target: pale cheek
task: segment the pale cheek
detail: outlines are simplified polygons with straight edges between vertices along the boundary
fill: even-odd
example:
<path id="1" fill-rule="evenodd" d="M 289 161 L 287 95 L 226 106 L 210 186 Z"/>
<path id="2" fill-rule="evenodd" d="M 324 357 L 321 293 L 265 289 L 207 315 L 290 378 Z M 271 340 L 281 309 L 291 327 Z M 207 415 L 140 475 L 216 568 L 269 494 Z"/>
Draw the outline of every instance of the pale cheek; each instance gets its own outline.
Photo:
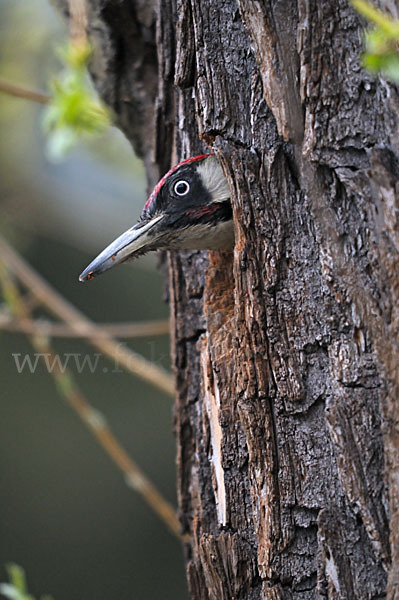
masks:
<path id="1" fill-rule="evenodd" d="M 163 242 L 167 248 L 180 249 L 205 250 L 221 250 L 234 248 L 234 230 L 232 220 L 214 225 L 204 225 L 200 224 L 181 230 L 177 236 L 172 236 L 168 239 L 164 239 Z"/>

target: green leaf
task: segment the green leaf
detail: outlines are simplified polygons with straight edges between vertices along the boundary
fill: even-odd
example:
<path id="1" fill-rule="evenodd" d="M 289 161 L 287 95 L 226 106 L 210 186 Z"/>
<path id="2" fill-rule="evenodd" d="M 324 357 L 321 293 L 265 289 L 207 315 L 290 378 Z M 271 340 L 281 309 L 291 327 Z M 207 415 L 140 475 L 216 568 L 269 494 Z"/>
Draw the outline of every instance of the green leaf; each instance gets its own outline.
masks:
<path id="1" fill-rule="evenodd" d="M 10 583 L 4 583 L 0 584 L 0 592 L 7 598 L 11 600 L 34 600 L 33 596 L 29 595 L 27 591 L 25 571 L 19 566 L 10 562 L 6 567 L 10 581 Z"/>
<path id="2" fill-rule="evenodd" d="M 25 571 L 18 565 L 14 563 L 10 563 L 6 565 L 7 572 L 11 583 L 22 593 L 26 593 L 26 588 L 27 590 Z"/>
<path id="3" fill-rule="evenodd" d="M 87 67 L 91 52 L 90 45 L 76 45 L 70 44 L 65 48 L 58 51 L 64 63 L 64 69 L 57 78 L 51 82 L 52 100 L 44 112 L 43 121 L 44 128 L 47 133 L 47 154 L 54 160 L 59 160 L 75 145 L 81 136 L 92 136 L 101 134 L 111 123 L 110 112 L 95 95 L 89 84 L 87 73 Z"/>
<path id="4" fill-rule="evenodd" d="M 9 577 L 10 583 L 0 583 L 0 593 L 10 600 L 35 600 L 33 596 L 28 593 L 27 588 L 25 572 L 21 567 L 13 563 L 11 563 L 5 566 Z M 46 595 L 42 596 L 41 600 L 52 600 L 52 596 Z"/>
<path id="5" fill-rule="evenodd" d="M 0 584 L 0 593 L 7 598 L 11 600 L 24 600 L 24 596 L 14 585 L 5 583 L 1 583 L 3 584 Z"/>
<path id="6" fill-rule="evenodd" d="M 392 17 L 377 9 L 370 3 L 365 0 L 351 0 L 352 4 L 359 13 L 383 32 L 385 36 L 392 38 L 397 38 L 399 35 L 399 21 L 392 19 Z"/>
<path id="7" fill-rule="evenodd" d="M 381 70 L 383 65 L 383 61 L 381 57 L 379 56 L 366 53 L 365 52 L 362 56 L 362 63 L 365 68 L 374 73 L 376 73 L 380 70 Z"/>
<path id="8" fill-rule="evenodd" d="M 365 0 L 351 0 L 355 8 L 374 25 L 374 29 L 366 32 L 364 36 L 365 50 L 361 58 L 363 66 L 372 73 L 376 74 L 380 73 L 389 80 L 395 83 L 399 83 L 399 20 L 395 20 L 390 16 L 375 8 Z"/>
<path id="9" fill-rule="evenodd" d="M 386 64 L 383 69 L 385 76 L 390 80 L 395 83 L 399 83 L 399 56 L 395 55 L 394 56 L 390 56 L 386 62 Z"/>
<path id="10" fill-rule="evenodd" d="M 56 129 L 48 138 L 46 146 L 46 155 L 51 161 L 58 162 L 75 146 L 79 137 L 74 131 L 66 127 Z"/>

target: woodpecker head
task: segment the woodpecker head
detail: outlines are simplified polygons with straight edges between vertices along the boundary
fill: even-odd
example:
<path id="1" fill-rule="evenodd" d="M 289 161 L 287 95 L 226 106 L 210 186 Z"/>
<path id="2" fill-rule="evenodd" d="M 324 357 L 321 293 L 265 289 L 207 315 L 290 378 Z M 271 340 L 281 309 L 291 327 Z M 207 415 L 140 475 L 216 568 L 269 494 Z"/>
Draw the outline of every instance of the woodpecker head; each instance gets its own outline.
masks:
<path id="1" fill-rule="evenodd" d="M 214 155 L 200 155 L 183 161 L 171 169 L 158 183 L 145 205 L 137 224 L 126 231 L 99 254 L 80 275 L 80 281 L 91 279 L 114 266 L 130 259 L 158 249 L 211 249 L 219 250 L 232 248 L 234 243 L 234 235 L 229 188 L 220 166 Z"/>

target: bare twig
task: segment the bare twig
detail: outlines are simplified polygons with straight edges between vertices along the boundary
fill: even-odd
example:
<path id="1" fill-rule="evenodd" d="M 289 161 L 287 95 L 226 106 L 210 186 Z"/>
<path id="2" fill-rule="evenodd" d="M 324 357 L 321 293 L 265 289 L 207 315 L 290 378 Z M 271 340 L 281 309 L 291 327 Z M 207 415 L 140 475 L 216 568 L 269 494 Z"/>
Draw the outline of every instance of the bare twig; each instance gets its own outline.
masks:
<path id="1" fill-rule="evenodd" d="M 87 332 L 78 332 L 74 330 L 67 324 L 42 320 L 24 319 L 18 320 L 14 318 L 9 314 L 0 312 L 0 330 L 22 333 L 29 335 L 36 335 L 47 336 L 51 338 L 57 337 L 66 338 L 86 339 L 88 336 Z M 168 321 L 167 320 L 154 321 L 131 323 L 108 323 L 101 324 L 101 337 L 109 335 L 120 338 L 130 338 L 165 335 L 169 332 L 169 325 Z"/>
<path id="2" fill-rule="evenodd" d="M 70 35 L 71 39 L 74 44 L 82 45 L 86 45 L 87 41 L 87 35 L 86 31 L 87 27 L 87 14 L 86 9 L 85 0 L 68 0 L 70 19 Z"/>
<path id="3" fill-rule="evenodd" d="M 51 96 L 17 85 L 8 82 L 0 79 L 0 92 L 16 97 L 17 97 L 43 104 L 48 104 L 51 100 Z"/>
<path id="4" fill-rule="evenodd" d="M 69 0 L 70 22 L 70 35 L 72 42 L 76 45 L 87 45 L 87 36 L 86 32 L 87 26 L 87 17 L 86 8 L 84 0 Z M 0 78 L 0 92 L 9 95 L 43 104 L 47 104 L 51 102 L 52 98 L 50 95 L 35 91 L 24 86 L 13 84 Z"/>
<path id="5" fill-rule="evenodd" d="M 80 391 L 68 370 L 62 371 L 47 338 L 35 336 L 30 336 L 30 340 L 35 350 L 40 353 L 42 359 L 50 360 L 53 367 L 51 373 L 62 396 L 88 428 L 112 460 L 125 475 L 127 483 L 137 491 L 143 497 L 146 502 L 176 536 L 180 538 L 180 525 L 176 513 L 172 507 L 163 497 L 120 444 L 111 431 L 102 415 L 94 409 Z M 16 286 L 9 276 L 4 265 L 0 270 L 0 281 L 7 301 L 16 318 L 26 322 L 31 320 L 31 314 Z"/>
<path id="6" fill-rule="evenodd" d="M 103 332 L 100 327 L 92 322 L 50 286 L 39 274 L 35 272 L 21 256 L 0 236 L 0 255 L 7 266 L 50 312 L 67 323 L 72 330 L 80 334 L 85 334 L 92 345 L 111 358 L 119 365 L 135 375 L 168 394 L 174 397 L 174 386 L 172 377 L 165 369 L 151 362 L 114 340 L 107 332 Z"/>

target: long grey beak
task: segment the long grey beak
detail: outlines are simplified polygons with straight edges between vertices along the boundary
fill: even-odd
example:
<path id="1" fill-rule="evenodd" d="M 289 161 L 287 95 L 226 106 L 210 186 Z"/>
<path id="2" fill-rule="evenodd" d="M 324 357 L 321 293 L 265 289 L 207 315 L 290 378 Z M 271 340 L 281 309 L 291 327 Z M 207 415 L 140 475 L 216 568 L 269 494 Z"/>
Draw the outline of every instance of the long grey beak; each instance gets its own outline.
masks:
<path id="1" fill-rule="evenodd" d="M 79 280 L 83 282 L 93 278 L 116 265 L 121 263 L 134 253 L 144 248 L 154 241 L 159 236 L 150 234 L 152 228 L 163 218 L 163 214 L 146 223 L 139 223 L 125 232 L 104 249 L 88 266 L 79 276 Z"/>

